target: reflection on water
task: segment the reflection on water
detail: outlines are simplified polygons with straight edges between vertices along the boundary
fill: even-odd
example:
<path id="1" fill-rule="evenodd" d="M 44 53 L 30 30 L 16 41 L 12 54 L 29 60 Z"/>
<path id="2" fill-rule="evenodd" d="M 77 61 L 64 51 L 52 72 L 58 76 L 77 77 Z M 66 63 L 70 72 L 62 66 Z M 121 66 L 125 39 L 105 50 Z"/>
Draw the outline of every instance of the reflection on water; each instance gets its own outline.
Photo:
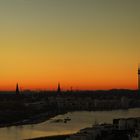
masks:
<path id="1" fill-rule="evenodd" d="M 31 125 L 20 126 L 14 127 L 0 128 L 0 140 L 21 140 L 31 138 L 54 135 L 65 134 L 75 133 L 76 132 L 83 128 L 90 126 L 95 123 L 112 123 L 112 121 L 114 118 L 118 118 L 122 117 L 126 118 L 131 117 L 140 117 L 140 108 L 138 109 L 123 110 L 111 111 L 104 111 L 88 112 L 84 111 L 80 112 L 70 112 L 64 115 L 59 115 L 43 123 Z M 62 121 L 61 121 L 57 123 L 52 123 L 52 119 L 55 120 L 56 119 L 63 119 L 68 117 L 71 118 L 71 121 L 69 121 L 66 123 L 65 123 Z"/>

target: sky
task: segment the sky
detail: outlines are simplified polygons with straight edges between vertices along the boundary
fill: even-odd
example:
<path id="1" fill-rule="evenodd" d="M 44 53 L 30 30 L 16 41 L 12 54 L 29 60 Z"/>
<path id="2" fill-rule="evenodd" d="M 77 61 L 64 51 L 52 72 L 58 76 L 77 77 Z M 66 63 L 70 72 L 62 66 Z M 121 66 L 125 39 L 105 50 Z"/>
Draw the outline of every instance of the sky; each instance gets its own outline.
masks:
<path id="1" fill-rule="evenodd" d="M 64 90 L 70 89 L 71 87 L 75 90 L 81 89 L 82 90 L 111 89 L 117 88 L 118 89 L 122 88 L 127 89 L 137 89 L 138 84 L 137 71 L 138 65 L 140 62 L 140 0 L 0 0 L 0 90 L 14 90 L 17 82 L 19 83 L 21 90 L 29 89 L 38 90 L 56 90 L 58 82 L 61 84 L 61 88 Z"/>

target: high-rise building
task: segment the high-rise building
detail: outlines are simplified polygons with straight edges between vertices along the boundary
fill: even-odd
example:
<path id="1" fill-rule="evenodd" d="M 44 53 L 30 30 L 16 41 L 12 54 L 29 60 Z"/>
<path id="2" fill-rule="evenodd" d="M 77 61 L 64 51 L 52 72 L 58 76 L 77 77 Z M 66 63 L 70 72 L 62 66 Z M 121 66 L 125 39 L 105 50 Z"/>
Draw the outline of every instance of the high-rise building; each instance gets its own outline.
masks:
<path id="1" fill-rule="evenodd" d="M 138 68 L 138 90 L 140 90 L 140 68 Z"/>
<path id="2" fill-rule="evenodd" d="M 16 94 L 19 94 L 20 93 L 18 84 L 17 82 L 16 89 Z"/>

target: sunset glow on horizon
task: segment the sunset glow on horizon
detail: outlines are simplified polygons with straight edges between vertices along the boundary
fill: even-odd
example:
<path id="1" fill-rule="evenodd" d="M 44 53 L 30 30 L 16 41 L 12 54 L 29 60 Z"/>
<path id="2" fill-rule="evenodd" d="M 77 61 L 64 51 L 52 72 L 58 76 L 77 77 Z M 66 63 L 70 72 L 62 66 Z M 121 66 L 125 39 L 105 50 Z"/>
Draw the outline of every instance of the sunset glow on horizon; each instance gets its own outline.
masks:
<path id="1" fill-rule="evenodd" d="M 0 3 L 0 90 L 15 90 L 16 83 L 19 83 L 21 90 L 31 89 L 32 90 L 57 90 L 57 84 L 60 83 L 62 90 L 70 90 L 71 86 L 75 90 L 86 90 L 109 89 L 137 89 L 138 76 L 137 75 L 138 64 L 140 63 L 140 1 L 134 0 L 86 0 L 1 0 Z"/>

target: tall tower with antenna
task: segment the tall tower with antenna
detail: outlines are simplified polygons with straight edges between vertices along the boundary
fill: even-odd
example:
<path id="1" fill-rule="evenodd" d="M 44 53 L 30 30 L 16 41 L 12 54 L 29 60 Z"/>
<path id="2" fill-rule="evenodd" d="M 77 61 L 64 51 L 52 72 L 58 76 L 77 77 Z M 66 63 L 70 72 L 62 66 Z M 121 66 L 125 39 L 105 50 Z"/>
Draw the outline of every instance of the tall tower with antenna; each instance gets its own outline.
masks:
<path id="1" fill-rule="evenodd" d="M 138 67 L 138 90 L 140 90 L 140 67 Z"/>
<path id="2" fill-rule="evenodd" d="M 17 82 L 16 89 L 16 94 L 19 94 L 20 93 L 18 84 Z"/>

